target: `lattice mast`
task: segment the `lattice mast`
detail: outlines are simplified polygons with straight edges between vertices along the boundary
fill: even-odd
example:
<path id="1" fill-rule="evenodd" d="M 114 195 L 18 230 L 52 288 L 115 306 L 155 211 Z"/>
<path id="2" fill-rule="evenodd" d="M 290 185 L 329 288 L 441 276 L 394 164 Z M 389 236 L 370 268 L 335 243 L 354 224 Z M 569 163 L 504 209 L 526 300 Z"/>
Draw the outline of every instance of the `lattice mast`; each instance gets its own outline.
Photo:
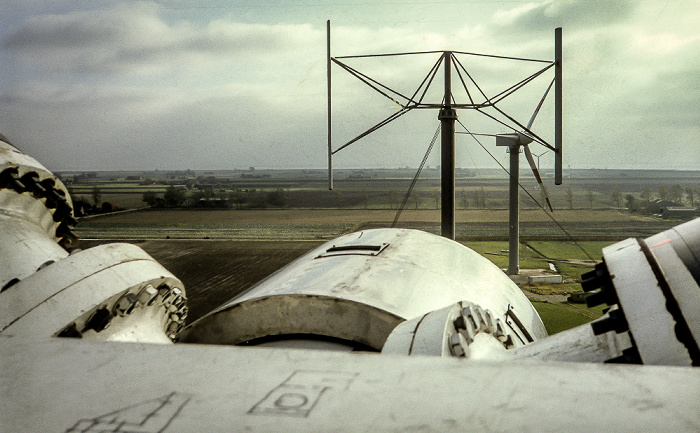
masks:
<path id="1" fill-rule="evenodd" d="M 511 247 L 519 244 L 518 201 L 519 153 L 522 146 L 543 194 L 543 198 L 549 204 L 545 189 L 527 144 L 536 141 L 555 153 L 555 184 L 562 184 L 562 142 L 561 27 L 555 30 L 555 62 L 473 53 L 446 51 L 436 51 L 332 57 L 330 45 L 330 20 L 327 25 L 327 81 L 328 103 L 328 163 L 329 189 L 333 189 L 332 155 L 389 123 L 413 109 L 439 109 L 438 118 L 441 124 L 441 231 L 443 236 L 451 239 L 455 238 L 455 125 L 458 120 L 457 109 L 473 109 L 510 129 L 515 133 L 497 135 L 497 145 L 508 146 L 511 151 L 510 227 L 511 261 L 515 260 L 517 270 L 518 248 Z M 334 150 L 332 144 L 331 101 L 331 66 L 334 62 L 382 95 L 399 105 L 401 109 L 338 148 Z M 340 60 L 350 58 L 399 56 L 438 53 L 440 57 L 418 88 L 409 98 L 345 64 Z M 549 65 L 527 78 L 492 97 L 486 95 L 455 56 L 456 53 L 467 55 L 521 61 L 545 62 Z M 496 104 L 527 84 L 553 66 L 555 71 L 555 76 L 526 127 L 498 108 Z M 555 144 L 553 147 L 530 129 L 539 110 L 552 86 L 555 90 Z M 444 73 L 444 96 L 440 104 L 424 102 L 424 98 L 441 65 Z M 469 103 L 456 103 L 452 93 L 452 75 L 453 65 L 469 97 Z M 469 92 L 466 83 L 469 79 L 483 97 L 483 102 L 476 101 Z M 482 110 L 492 108 L 509 120 L 503 121 Z M 463 74 L 469 77 L 466 81 Z M 472 136 L 477 135 L 467 131 Z"/>

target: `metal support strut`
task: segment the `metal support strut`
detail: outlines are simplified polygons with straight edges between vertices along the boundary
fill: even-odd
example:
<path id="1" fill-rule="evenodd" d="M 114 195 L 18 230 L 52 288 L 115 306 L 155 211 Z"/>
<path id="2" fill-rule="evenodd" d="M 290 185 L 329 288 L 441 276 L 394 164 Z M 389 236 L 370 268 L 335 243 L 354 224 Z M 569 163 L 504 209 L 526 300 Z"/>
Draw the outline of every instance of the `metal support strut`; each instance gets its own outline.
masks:
<path id="1" fill-rule="evenodd" d="M 454 240 L 455 236 L 455 217 L 454 213 L 455 191 L 455 122 L 457 118 L 456 110 L 452 108 L 451 81 L 451 70 L 452 52 L 444 52 L 445 88 L 444 104 L 439 113 L 438 118 L 441 122 L 441 232 L 442 236 Z"/>

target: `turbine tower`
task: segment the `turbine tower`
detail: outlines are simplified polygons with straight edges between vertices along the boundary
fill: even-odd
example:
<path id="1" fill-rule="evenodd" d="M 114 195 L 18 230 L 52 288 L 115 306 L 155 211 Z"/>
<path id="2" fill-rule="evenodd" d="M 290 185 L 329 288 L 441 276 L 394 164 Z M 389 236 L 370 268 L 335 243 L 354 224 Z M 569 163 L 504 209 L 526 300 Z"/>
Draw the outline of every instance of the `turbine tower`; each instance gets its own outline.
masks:
<path id="1" fill-rule="evenodd" d="M 540 109 L 553 85 L 555 86 L 555 181 L 557 185 L 561 184 L 561 161 L 562 125 L 562 88 L 561 83 L 562 59 L 561 28 L 556 28 L 555 33 L 555 78 L 550 84 L 531 117 L 523 132 L 496 135 L 496 146 L 507 146 L 510 157 L 509 208 L 509 263 L 506 273 L 510 275 L 518 275 L 520 270 L 519 265 L 519 170 L 519 155 L 522 148 L 535 178 L 538 183 L 542 200 L 547 203 L 549 210 L 553 211 L 552 206 L 538 169 L 528 145 L 533 141 L 533 134 L 531 128 Z"/>

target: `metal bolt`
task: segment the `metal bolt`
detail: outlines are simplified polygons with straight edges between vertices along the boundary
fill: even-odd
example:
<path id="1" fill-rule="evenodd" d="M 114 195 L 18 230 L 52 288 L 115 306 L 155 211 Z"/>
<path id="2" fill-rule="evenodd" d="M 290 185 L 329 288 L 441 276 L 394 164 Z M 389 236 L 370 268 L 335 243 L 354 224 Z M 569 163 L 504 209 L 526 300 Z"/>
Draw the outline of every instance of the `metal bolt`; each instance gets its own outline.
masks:
<path id="1" fill-rule="evenodd" d="M 53 220 L 56 222 L 60 222 L 62 221 L 71 214 L 72 210 L 65 199 L 61 198 L 56 204 L 56 209 L 53 215 Z"/>
<path id="2" fill-rule="evenodd" d="M 467 342 L 464 340 L 463 336 L 459 333 L 454 333 L 449 338 L 449 342 L 450 350 L 453 356 L 460 357 L 465 356 L 465 351 L 464 347 L 467 346 Z"/>
<path id="3" fill-rule="evenodd" d="M 26 186 L 27 189 L 33 192 L 36 197 L 42 197 L 46 194 L 46 190 L 39 183 L 39 177 L 36 172 L 32 172 L 24 175 L 20 178 L 21 183 Z"/>
<path id="4" fill-rule="evenodd" d="M 161 304 L 172 304 L 178 302 L 178 300 L 182 298 L 182 290 L 176 287 L 175 287 L 165 296 L 161 302 Z"/>
<path id="5" fill-rule="evenodd" d="M 136 305 L 137 300 L 138 300 L 136 295 L 132 293 L 128 293 L 123 296 L 115 303 L 114 310 L 115 314 L 122 316 L 128 315 L 132 312 Z"/>
<path id="6" fill-rule="evenodd" d="M 167 333 L 170 335 L 175 334 L 177 334 L 180 328 L 180 324 L 177 322 L 174 321 L 170 323 L 167 329 Z M 172 335 L 171 338 L 173 338 Z"/>
<path id="7" fill-rule="evenodd" d="M 9 168 L 0 173 L 0 188 L 5 188 L 5 187 L 13 189 L 18 193 L 23 193 L 26 189 L 25 185 L 19 180 L 17 168 Z"/>
<path id="8" fill-rule="evenodd" d="M 171 288 L 166 284 L 164 283 L 159 286 L 158 287 L 158 294 L 161 298 L 160 302 L 161 306 L 164 302 L 165 304 L 166 299 L 171 291 Z"/>
<path id="9" fill-rule="evenodd" d="M 144 305 L 151 305 L 155 299 L 158 294 L 158 290 L 156 290 L 152 285 L 148 285 L 142 289 L 137 298 L 140 303 Z"/>

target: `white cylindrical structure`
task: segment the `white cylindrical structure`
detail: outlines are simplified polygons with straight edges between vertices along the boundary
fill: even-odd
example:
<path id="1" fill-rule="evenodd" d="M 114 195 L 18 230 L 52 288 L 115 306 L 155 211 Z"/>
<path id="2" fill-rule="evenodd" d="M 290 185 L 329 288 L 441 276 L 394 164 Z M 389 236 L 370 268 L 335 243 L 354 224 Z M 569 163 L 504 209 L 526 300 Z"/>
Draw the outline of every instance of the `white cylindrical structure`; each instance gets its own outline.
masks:
<path id="1" fill-rule="evenodd" d="M 592 323 L 594 334 L 629 332 L 634 343 L 634 350 L 627 353 L 627 357 L 641 363 L 655 365 L 700 366 L 700 273 L 700 219 L 695 219 L 643 240 L 631 238 L 602 249 L 604 262 L 597 265 L 595 270 L 582 276 L 582 285 L 585 291 L 600 289 L 587 296 L 589 306 L 601 304 L 616 305 L 617 309 L 612 310 L 602 319 Z"/>
<path id="2" fill-rule="evenodd" d="M 140 248 L 126 244 L 108 244 L 71 254 L 63 247 L 75 238 L 70 229 L 75 223 L 70 196 L 62 182 L 34 159 L 22 153 L 0 135 L 0 334 L 5 337 L 44 338 L 53 336 L 118 341 L 168 343 L 175 339 L 185 320 L 187 309 L 182 283 Z"/>
<path id="3" fill-rule="evenodd" d="M 69 255 L 59 243 L 68 240 L 70 228 L 75 222 L 72 213 L 72 201 L 63 183 L 37 161 L 23 153 L 0 137 L 0 216 L 0 291 L 34 273 L 39 268 Z"/>
<path id="4" fill-rule="evenodd" d="M 479 254 L 454 241 L 421 231 L 401 229 L 374 229 L 348 234 L 314 249 L 257 285 L 191 325 L 182 332 L 181 340 L 185 342 L 224 344 L 240 344 L 274 336 L 296 337 L 310 335 L 343 340 L 381 349 L 390 332 L 401 322 L 464 300 L 477 304 L 503 319 L 514 334 L 513 338 L 523 343 L 541 338 L 547 335 L 538 313 L 520 290 L 501 270 Z"/>

